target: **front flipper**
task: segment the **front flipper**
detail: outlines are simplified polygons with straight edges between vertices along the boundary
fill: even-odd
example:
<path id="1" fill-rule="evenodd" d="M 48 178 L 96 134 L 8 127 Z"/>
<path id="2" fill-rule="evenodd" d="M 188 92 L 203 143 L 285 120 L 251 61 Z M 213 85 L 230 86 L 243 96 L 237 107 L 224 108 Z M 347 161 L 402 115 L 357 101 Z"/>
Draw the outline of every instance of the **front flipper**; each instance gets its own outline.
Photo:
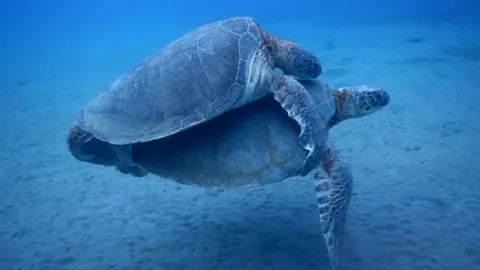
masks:
<path id="1" fill-rule="evenodd" d="M 353 187 L 353 180 L 348 165 L 342 162 L 338 152 L 332 148 L 327 149 L 327 156 L 325 161 L 322 165 L 322 169 L 327 173 L 327 178 L 323 177 L 319 174 L 315 175 L 315 186 L 320 218 L 324 237 L 329 254 L 331 267 L 334 270 L 338 268 L 338 251 L 339 241 L 344 229 L 346 216 L 348 209 Z"/>
<path id="2" fill-rule="evenodd" d="M 325 158 L 325 144 L 328 133 L 327 123 L 323 118 L 309 92 L 296 80 L 289 76 L 285 76 L 278 72 L 273 72 L 274 80 L 274 87 L 271 88 L 275 99 L 279 102 L 290 118 L 294 119 L 299 125 L 301 129 L 299 137 L 299 144 L 305 149 L 309 151 L 300 172 L 300 176 L 305 176 L 316 167 Z"/>

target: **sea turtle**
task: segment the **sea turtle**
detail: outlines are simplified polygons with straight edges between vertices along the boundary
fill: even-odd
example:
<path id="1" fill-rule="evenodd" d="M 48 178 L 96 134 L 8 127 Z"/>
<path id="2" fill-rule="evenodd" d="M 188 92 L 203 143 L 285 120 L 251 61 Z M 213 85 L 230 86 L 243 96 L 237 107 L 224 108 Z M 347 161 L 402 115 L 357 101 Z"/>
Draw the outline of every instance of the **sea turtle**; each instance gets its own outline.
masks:
<path id="1" fill-rule="evenodd" d="M 134 162 L 144 170 L 161 177 L 183 184 L 210 187 L 236 188 L 263 185 L 278 182 L 298 175 L 304 159 L 309 153 L 296 143 L 299 127 L 272 98 L 263 99 L 230 111 L 217 118 L 180 133 L 165 138 L 132 145 L 132 154 Z M 323 234 L 327 245 L 333 269 L 337 266 L 337 248 L 351 194 L 352 180 L 348 167 L 332 144 L 328 144 L 327 158 L 310 174 L 315 180 L 315 186 Z M 317 80 L 301 82 L 311 94 L 316 104 L 326 109 L 330 109 L 328 127 L 333 126 L 346 119 L 364 116 L 376 111 L 389 103 L 389 95 L 383 89 L 367 85 L 344 87 L 337 90 L 331 90 Z M 109 144 L 96 138 L 75 124 L 68 135 L 67 143 L 72 154 L 79 160 L 107 166 L 115 166 L 115 154 Z"/>
<path id="2" fill-rule="evenodd" d="M 131 144 L 141 142 L 145 142 L 169 136 L 212 119 L 226 112 L 257 100 L 267 95 L 272 95 L 289 115 L 300 127 L 297 143 L 309 152 L 302 166 L 301 175 L 307 175 L 326 155 L 325 141 L 328 135 L 323 116 L 304 87 L 295 80 L 288 80 L 285 75 L 290 75 L 300 79 L 313 79 L 318 77 L 322 70 L 321 64 L 315 55 L 293 42 L 279 38 L 267 32 L 252 17 L 233 17 L 205 25 L 177 39 L 141 62 L 119 78 L 108 88 L 83 108 L 76 120 L 76 124 L 102 141 L 110 143 L 117 153 L 117 170 L 127 173 L 136 167 L 131 157 Z"/>

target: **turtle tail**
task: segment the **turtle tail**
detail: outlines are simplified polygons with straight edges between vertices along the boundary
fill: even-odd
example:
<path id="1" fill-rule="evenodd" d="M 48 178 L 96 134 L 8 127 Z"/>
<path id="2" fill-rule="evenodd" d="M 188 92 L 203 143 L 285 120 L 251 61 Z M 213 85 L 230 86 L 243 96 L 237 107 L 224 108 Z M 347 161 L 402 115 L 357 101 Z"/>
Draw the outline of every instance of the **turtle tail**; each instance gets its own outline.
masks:
<path id="1" fill-rule="evenodd" d="M 327 178 L 323 175 L 319 174 L 315 176 L 315 187 L 322 231 L 325 240 L 329 255 L 331 268 L 334 270 L 338 268 L 338 250 L 341 235 L 344 229 L 346 216 L 352 192 L 353 180 L 348 165 L 340 160 L 339 152 L 330 147 L 327 160 L 323 165 L 323 169 L 327 174 Z"/>
<path id="2" fill-rule="evenodd" d="M 93 135 L 82 129 L 77 125 L 75 124 L 71 129 L 67 137 L 67 145 L 70 152 L 77 160 L 86 162 L 91 161 L 94 157 L 94 155 L 88 154 L 83 151 L 82 146 L 86 143 L 93 138 Z"/>

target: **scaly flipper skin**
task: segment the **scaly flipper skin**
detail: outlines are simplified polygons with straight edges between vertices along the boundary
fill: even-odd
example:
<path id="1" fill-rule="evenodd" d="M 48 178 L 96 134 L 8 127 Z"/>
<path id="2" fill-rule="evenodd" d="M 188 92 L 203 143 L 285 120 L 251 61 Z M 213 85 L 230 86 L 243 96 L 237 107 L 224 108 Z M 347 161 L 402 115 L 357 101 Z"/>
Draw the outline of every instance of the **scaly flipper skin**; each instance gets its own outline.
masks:
<path id="1" fill-rule="evenodd" d="M 288 76 L 285 76 L 277 72 L 273 72 L 274 80 L 274 86 L 272 89 L 274 99 L 279 102 L 290 118 L 294 119 L 300 126 L 299 144 L 309 152 L 300 171 L 300 175 L 304 176 L 311 172 L 325 157 L 325 145 L 328 134 L 329 127 L 327 125 L 330 119 L 324 120 L 317 107 L 319 104 L 315 103 L 310 94 L 298 81 Z"/>
<path id="2" fill-rule="evenodd" d="M 320 220 L 324 237 L 328 251 L 332 270 L 336 270 L 338 266 L 338 252 L 339 242 L 344 229 L 346 216 L 350 200 L 352 194 L 353 182 L 352 176 L 348 165 L 342 161 L 338 151 L 331 147 L 327 149 L 326 161 L 320 166 L 327 174 L 327 178 L 323 177 L 319 174 L 314 174 L 315 182 L 315 187 L 319 212 Z"/>

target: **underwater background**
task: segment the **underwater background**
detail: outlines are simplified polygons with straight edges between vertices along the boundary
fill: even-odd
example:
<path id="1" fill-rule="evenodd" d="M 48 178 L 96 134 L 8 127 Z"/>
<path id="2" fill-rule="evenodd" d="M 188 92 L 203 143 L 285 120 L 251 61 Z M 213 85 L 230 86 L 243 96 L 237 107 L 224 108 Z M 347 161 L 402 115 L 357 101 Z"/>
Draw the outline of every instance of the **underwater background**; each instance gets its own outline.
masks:
<path id="1" fill-rule="evenodd" d="M 340 254 L 340 270 L 475 270 L 480 268 L 480 1 L 445 0 L 385 1 L 378 0 L 292 1 L 212 1 L 132 1 L 111 0 L 57 1 L 1 1 L 0 6 L 0 236 L 0 270 L 21 269 L 122 269 L 201 270 L 205 269 L 292 270 L 330 269 L 321 231 L 313 183 L 299 177 L 259 188 L 232 190 L 210 189 L 185 186 L 151 176 L 140 178 L 123 175 L 111 167 L 102 167 L 76 161 L 66 149 L 66 136 L 80 109 L 136 63 L 185 33 L 205 24 L 232 16 L 253 16 L 268 32 L 294 41 L 315 53 L 321 60 L 324 71 L 319 78 L 333 87 L 370 83 L 384 87 L 390 92 L 390 105 L 373 115 L 348 121 L 331 130 L 330 136 L 351 166 L 355 183 Z"/>

